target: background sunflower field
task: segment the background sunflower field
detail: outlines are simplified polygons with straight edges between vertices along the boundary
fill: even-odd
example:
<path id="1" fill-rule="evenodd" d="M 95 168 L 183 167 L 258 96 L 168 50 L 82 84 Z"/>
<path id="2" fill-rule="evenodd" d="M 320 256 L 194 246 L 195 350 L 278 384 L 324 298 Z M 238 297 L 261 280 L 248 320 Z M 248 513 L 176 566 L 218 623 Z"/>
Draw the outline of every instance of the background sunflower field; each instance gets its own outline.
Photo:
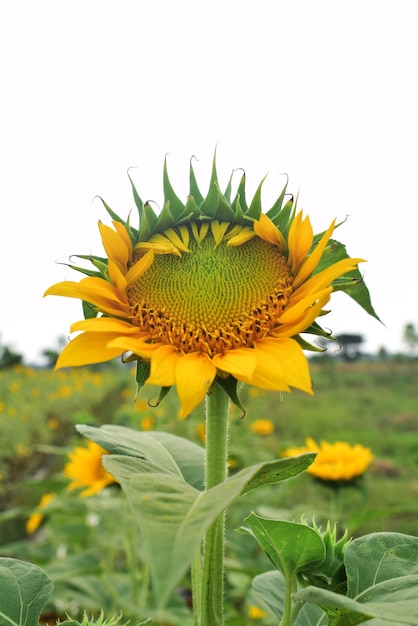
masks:
<path id="1" fill-rule="evenodd" d="M 183 436 L 203 446 L 205 437 L 203 407 L 198 408 L 187 420 L 179 420 L 176 393 L 170 393 L 158 407 L 154 405 L 159 390 L 146 386 L 135 401 L 135 372 L 127 365 L 113 365 L 74 368 L 69 370 L 35 369 L 20 364 L 0 369 L 0 554 L 26 560 L 41 566 L 54 581 L 55 589 L 43 617 L 48 624 L 69 613 L 76 619 L 82 609 L 110 614 L 122 612 L 125 619 L 146 619 L 148 615 L 149 573 L 142 559 L 141 539 L 118 484 L 112 484 L 91 497 L 82 497 L 79 490 L 70 491 L 63 470 L 74 447 L 88 445 L 75 429 L 75 424 L 118 424 L 140 430 L 162 430 Z M 289 520 L 314 519 L 317 524 L 336 521 L 341 535 L 347 527 L 350 536 L 387 530 L 416 535 L 418 447 L 416 389 L 418 362 L 414 359 L 346 362 L 324 356 L 312 360 L 311 369 L 315 392 L 314 398 L 297 391 L 283 396 L 246 387 L 241 390 L 246 416 L 235 406 L 231 411 L 229 471 L 237 471 L 251 463 L 278 458 L 287 447 L 303 446 L 307 437 L 330 442 L 342 441 L 369 447 L 375 458 L 360 480 L 343 484 L 322 483 L 306 473 L 275 487 L 261 488 L 235 503 L 229 511 L 227 545 L 228 624 L 270 624 L 269 617 L 253 603 L 248 588 L 253 577 L 269 567 L 267 559 L 250 538 L 237 531 L 248 511 Z M 191 625 L 190 592 L 187 581 L 177 591 L 166 615 L 153 616 L 156 624 Z"/>

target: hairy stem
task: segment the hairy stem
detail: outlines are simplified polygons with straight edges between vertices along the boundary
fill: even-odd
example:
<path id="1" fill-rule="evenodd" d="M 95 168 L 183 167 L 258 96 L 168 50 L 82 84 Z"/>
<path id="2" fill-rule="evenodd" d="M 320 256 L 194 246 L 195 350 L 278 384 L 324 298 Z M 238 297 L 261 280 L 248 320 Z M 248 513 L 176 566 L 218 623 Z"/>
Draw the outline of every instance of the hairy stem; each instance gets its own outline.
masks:
<path id="1" fill-rule="evenodd" d="M 224 578 L 225 513 L 222 513 L 211 526 L 206 533 L 203 548 L 203 564 L 200 615 L 200 626 L 224 626 L 223 610 Z M 215 383 L 211 392 L 206 401 L 206 483 L 205 488 L 208 490 L 224 481 L 227 475 L 229 407 L 229 398 L 220 385 Z"/>

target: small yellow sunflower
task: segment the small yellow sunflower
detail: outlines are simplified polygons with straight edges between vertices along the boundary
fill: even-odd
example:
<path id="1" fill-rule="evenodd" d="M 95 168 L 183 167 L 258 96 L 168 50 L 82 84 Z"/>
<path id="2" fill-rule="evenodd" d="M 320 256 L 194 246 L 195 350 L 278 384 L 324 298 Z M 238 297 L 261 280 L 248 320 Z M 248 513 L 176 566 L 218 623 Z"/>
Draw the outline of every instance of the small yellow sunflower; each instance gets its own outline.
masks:
<path id="1" fill-rule="evenodd" d="M 69 455 L 69 461 L 64 467 L 63 474 L 71 480 L 67 488 L 71 490 L 79 488 L 85 488 L 80 495 L 85 497 L 97 494 L 107 486 L 116 482 L 115 478 L 108 472 L 105 469 L 102 463 L 102 456 L 109 453 L 93 441 L 88 441 L 87 447 L 76 447 Z"/>
<path id="2" fill-rule="evenodd" d="M 376 318 L 357 266 L 362 259 L 348 257 L 343 245 L 331 239 L 335 222 L 322 234 L 315 236 L 309 218 L 297 210 L 293 197 L 286 201 L 286 186 L 268 213 L 261 211 L 261 182 L 249 206 L 245 198 L 245 176 L 240 180 L 235 197 L 231 201 L 231 179 L 225 192 L 221 194 L 214 159 L 208 195 L 203 197 L 197 185 L 192 164 L 190 168 L 190 193 L 185 204 L 180 201 L 170 183 L 165 163 L 163 181 L 165 199 L 163 208 L 158 216 L 147 202 L 142 202 L 131 179 L 135 202 L 139 212 L 139 230 L 117 216 L 104 201 L 104 206 L 113 219 L 112 227 L 98 223 L 106 257 L 77 255 L 93 264 L 94 270 L 69 265 L 88 276 L 79 282 L 67 281 L 52 285 L 45 294 L 82 299 L 85 319 L 71 325 L 71 333 L 76 333 L 58 358 L 57 368 L 104 362 L 129 352 L 128 360 L 138 361 L 138 387 L 146 383 L 161 386 L 160 399 L 172 386 L 176 387 L 181 406 L 181 417 L 185 417 L 200 403 L 216 379 L 233 400 L 237 401 L 236 382 L 240 381 L 262 389 L 287 391 L 294 387 L 312 394 L 308 363 L 302 349 L 316 349 L 301 338 L 300 332 L 328 336 L 315 320 L 321 316 L 333 290 L 345 290 Z"/>
<path id="3" fill-rule="evenodd" d="M 256 605 L 250 605 L 248 608 L 248 617 L 252 620 L 258 620 L 263 619 L 267 616 L 267 612 L 262 609 Z"/>
<path id="4" fill-rule="evenodd" d="M 370 449 L 359 444 L 351 445 L 349 443 L 340 441 L 333 443 L 329 443 L 321 440 L 320 445 L 311 438 L 306 438 L 306 446 L 302 447 L 289 448 L 281 453 L 281 456 L 289 457 L 309 452 L 317 452 L 317 456 L 311 466 L 307 469 L 307 473 L 324 482 L 335 483 L 341 483 L 353 481 L 363 475 L 369 466 L 374 457 Z"/>
<path id="5" fill-rule="evenodd" d="M 38 505 L 32 514 L 31 514 L 26 522 L 26 530 L 28 534 L 33 534 L 40 526 L 44 518 L 44 514 L 45 510 L 53 499 L 55 498 L 55 493 L 46 493 L 42 495 L 42 496 L 40 501 Z"/>
<path id="6" fill-rule="evenodd" d="M 271 435 L 274 431 L 274 424 L 271 420 L 267 419 L 258 419 L 253 421 L 250 425 L 250 430 L 255 434 L 262 436 L 266 436 Z"/>

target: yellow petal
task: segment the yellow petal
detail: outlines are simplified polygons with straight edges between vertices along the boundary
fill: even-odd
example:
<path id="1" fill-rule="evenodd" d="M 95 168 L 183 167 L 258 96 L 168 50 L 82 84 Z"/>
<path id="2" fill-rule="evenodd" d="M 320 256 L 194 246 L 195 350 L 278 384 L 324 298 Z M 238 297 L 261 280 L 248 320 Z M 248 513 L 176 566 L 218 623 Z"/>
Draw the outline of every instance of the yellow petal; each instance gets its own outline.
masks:
<path id="1" fill-rule="evenodd" d="M 72 324 L 70 330 L 71 333 L 80 331 L 99 332 L 110 332 L 121 335 L 130 334 L 135 334 L 144 335 L 147 333 L 141 333 L 137 327 L 128 322 L 108 317 L 96 317 L 98 318 L 85 319 Z"/>
<path id="2" fill-rule="evenodd" d="M 154 250 L 149 250 L 129 269 L 126 275 L 126 278 L 128 285 L 135 283 L 145 272 L 151 265 L 154 259 Z"/>
<path id="3" fill-rule="evenodd" d="M 253 228 L 247 227 L 242 227 L 239 233 L 233 236 L 228 238 L 227 245 L 232 246 L 239 246 L 254 238 L 256 234 Z"/>
<path id="4" fill-rule="evenodd" d="M 306 258 L 312 246 L 313 240 L 313 230 L 308 216 L 303 219 L 302 212 L 299 212 L 295 217 L 291 225 L 288 238 L 289 256 L 289 264 L 292 274 L 296 275 Z"/>
<path id="5" fill-rule="evenodd" d="M 301 299 L 306 297 L 309 293 L 313 293 L 329 286 L 337 277 L 341 276 L 350 271 L 357 269 L 357 264 L 364 261 L 363 259 L 347 258 L 339 261 L 318 273 L 312 276 L 299 287 L 291 296 L 293 304 L 294 303 Z"/>
<path id="6" fill-rule="evenodd" d="M 306 280 L 310 276 L 317 266 L 321 258 L 325 248 L 335 227 L 335 220 L 334 220 L 322 237 L 310 255 L 309 255 L 301 266 L 296 275 L 294 280 L 293 287 L 296 288 Z"/>
<path id="7" fill-rule="evenodd" d="M 110 257 L 108 260 L 108 271 L 111 281 L 118 291 L 122 293 L 126 293 L 127 284 L 126 275 L 126 271 L 122 272 L 118 264 L 114 262 Z"/>
<path id="8" fill-rule="evenodd" d="M 122 223 L 117 221 L 113 221 L 113 226 L 114 224 L 115 229 L 121 238 L 124 242 L 128 251 L 128 259 L 132 259 L 132 243 L 129 235 L 125 227 Z"/>
<path id="9" fill-rule="evenodd" d="M 147 381 L 150 384 L 161 386 L 173 386 L 175 383 L 175 372 L 178 362 L 182 357 L 180 352 L 173 345 L 162 345 L 152 353 L 150 375 Z"/>
<path id="10" fill-rule="evenodd" d="M 178 396 L 181 404 L 180 418 L 185 418 L 203 399 L 213 382 L 216 375 L 216 368 L 212 361 L 206 354 L 198 353 L 190 353 L 181 357 L 176 365 L 175 376 Z"/>
<path id="11" fill-rule="evenodd" d="M 78 282 L 66 281 L 53 285 L 45 292 L 44 296 L 49 295 L 54 295 L 78 298 L 90 303 L 106 313 L 120 317 L 127 317 L 130 313 L 130 308 L 126 299 L 126 295 L 118 291 L 111 283 L 104 279 L 96 277 L 88 277 Z"/>
<path id="12" fill-rule="evenodd" d="M 216 354 L 213 358 L 213 363 L 218 369 L 233 375 L 236 379 L 239 376 L 246 376 L 249 380 L 257 364 L 255 352 L 252 348 L 238 348 L 240 349 L 230 350 L 223 354 Z"/>
<path id="13" fill-rule="evenodd" d="M 189 237 L 188 230 L 184 231 L 184 229 L 179 232 L 185 236 L 185 232 L 187 233 L 186 240 L 187 241 L 183 241 L 179 236 L 174 229 L 170 228 L 164 231 L 164 236 L 168 238 L 177 249 L 177 250 L 181 250 L 186 253 L 190 251 L 187 245 Z M 154 237 L 156 238 L 159 236 L 157 235 Z"/>
<path id="14" fill-rule="evenodd" d="M 329 300 L 332 289 L 328 288 L 319 294 L 314 294 L 318 299 L 314 305 L 308 303 L 312 300 L 312 296 L 301 301 L 295 306 L 289 306 L 280 318 L 280 326 L 271 333 L 275 337 L 291 337 L 303 332 L 309 328 L 320 314 L 323 308 Z"/>
<path id="15" fill-rule="evenodd" d="M 284 238 L 281 232 L 268 216 L 262 213 L 261 212 L 259 220 L 254 222 L 254 229 L 257 235 L 261 238 L 269 242 L 278 246 L 281 252 L 284 252 L 286 249 L 286 243 Z"/>
<path id="16" fill-rule="evenodd" d="M 120 237 L 118 233 L 113 230 L 109 227 L 99 222 L 99 228 L 101 235 L 103 246 L 107 254 L 109 260 L 112 260 L 119 268 L 122 273 L 126 272 L 129 256 L 129 252 L 124 239 Z"/>
<path id="17" fill-rule="evenodd" d="M 61 353 L 57 361 L 56 369 L 71 366 L 78 366 L 108 361 L 123 354 L 123 350 L 119 348 L 108 348 L 108 342 L 115 338 L 115 334 L 110 332 L 94 333 L 86 332 L 77 336 L 70 341 Z"/>
<path id="18" fill-rule="evenodd" d="M 199 226 L 196 222 L 192 222 L 191 225 L 192 232 L 196 242 L 200 244 L 203 241 L 207 234 L 209 227 L 209 223 L 207 222 L 203 222 L 200 227 L 200 229 L 199 230 Z"/>
<path id="19" fill-rule="evenodd" d="M 160 235 L 158 241 L 150 241 L 140 242 L 135 245 L 135 250 L 153 250 L 157 254 L 172 254 L 177 256 L 181 256 L 181 254 L 177 248 L 167 239 L 161 236 Z"/>
<path id="20" fill-rule="evenodd" d="M 265 384 L 262 388 L 268 389 L 288 391 L 290 386 L 298 388 L 312 395 L 312 386 L 310 378 L 308 362 L 299 344 L 294 340 L 290 338 L 266 338 L 256 342 L 255 347 L 258 361 L 258 365 L 253 376 L 253 384 L 257 386 L 261 386 L 260 382 Z"/>
<path id="21" fill-rule="evenodd" d="M 226 231 L 231 224 L 228 222 L 221 222 L 221 223 L 217 220 L 213 220 L 210 224 L 211 229 L 213 237 L 215 241 L 215 246 L 219 245 L 223 239 Z"/>
<path id="22" fill-rule="evenodd" d="M 146 343 L 150 336 L 146 334 L 142 338 L 138 332 L 139 337 L 120 336 L 115 338 L 109 343 L 109 347 L 114 348 L 120 348 L 124 352 L 130 351 L 132 353 L 145 359 L 150 359 L 158 348 L 160 347 L 160 344 L 156 344 Z"/>

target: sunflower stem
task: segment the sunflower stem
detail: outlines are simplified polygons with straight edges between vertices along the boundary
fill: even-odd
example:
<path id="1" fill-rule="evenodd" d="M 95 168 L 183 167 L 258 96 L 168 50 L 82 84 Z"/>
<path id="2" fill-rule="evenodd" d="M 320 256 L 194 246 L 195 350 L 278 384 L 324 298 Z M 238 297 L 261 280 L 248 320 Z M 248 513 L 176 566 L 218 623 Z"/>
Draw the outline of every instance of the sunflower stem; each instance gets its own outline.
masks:
<path id="1" fill-rule="evenodd" d="M 225 512 L 224 511 L 211 526 L 206 533 L 203 548 L 203 564 L 200 621 L 201 626 L 224 626 L 223 609 L 224 577 Z M 216 381 L 211 392 L 206 398 L 206 490 L 210 489 L 224 481 L 227 475 L 229 407 L 229 398 L 220 385 Z"/>

